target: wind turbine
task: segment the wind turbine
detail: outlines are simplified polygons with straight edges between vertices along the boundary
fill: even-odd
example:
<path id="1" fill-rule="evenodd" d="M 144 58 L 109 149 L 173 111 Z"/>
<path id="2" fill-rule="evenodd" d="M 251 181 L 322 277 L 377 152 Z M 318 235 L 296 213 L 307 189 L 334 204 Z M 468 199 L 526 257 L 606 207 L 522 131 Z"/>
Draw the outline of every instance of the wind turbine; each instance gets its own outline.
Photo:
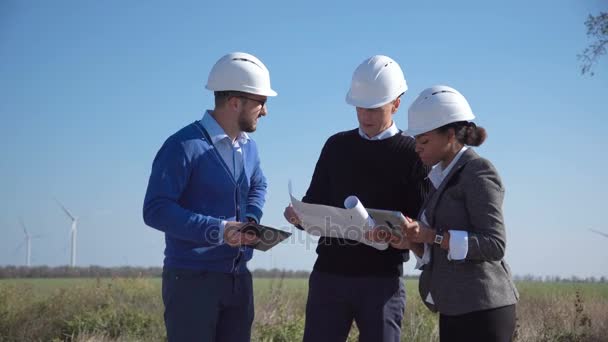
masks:
<path id="1" fill-rule="evenodd" d="M 608 234 L 594 229 L 588 229 L 591 231 L 595 233 L 603 236 L 608 238 Z"/>
<path id="2" fill-rule="evenodd" d="M 75 267 L 76 263 L 76 243 L 77 227 L 78 217 L 75 216 L 71 214 L 71 213 L 62 203 L 57 200 L 58 204 L 71 221 L 72 222 L 71 227 L 70 236 L 71 234 L 71 252 L 70 265 L 71 267 Z"/>
<path id="3" fill-rule="evenodd" d="M 42 236 L 40 235 L 31 235 L 28 231 L 24 222 L 22 218 L 20 218 L 20 224 L 23 230 L 25 236 L 24 241 L 26 245 L 26 258 L 25 260 L 27 268 L 31 266 L 31 242 L 32 238 L 37 238 Z"/>

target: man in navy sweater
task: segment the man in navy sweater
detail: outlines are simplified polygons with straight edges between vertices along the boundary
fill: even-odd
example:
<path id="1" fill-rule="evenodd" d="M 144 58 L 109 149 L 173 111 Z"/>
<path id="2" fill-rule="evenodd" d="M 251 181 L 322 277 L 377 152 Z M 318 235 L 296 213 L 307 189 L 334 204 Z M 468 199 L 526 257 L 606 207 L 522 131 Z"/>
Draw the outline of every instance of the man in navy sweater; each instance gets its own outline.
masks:
<path id="1" fill-rule="evenodd" d="M 254 313 L 251 275 L 245 264 L 251 259 L 253 251 L 249 246 L 258 240 L 255 236 L 239 233 L 244 221 L 260 222 L 267 189 L 267 182 L 261 169 L 256 144 L 247 134 L 256 130 L 258 119 L 267 114 L 266 97 L 278 95 L 270 86 L 269 71 L 260 60 L 249 54 L 236 52 L 226 55 L 217 61 L 210 72 L 206 88 L 215 92 L 215 108 L 204 113 L 203 118 L 183 128 L 168 138 L 158 152 L 154 160 L 143 207 L 143 217 L 146 224 L 165 233 L 166 244 L 162 288 L 162 295 L 165 308 L 164 316 L 168 341 L 249 341 Z"/>
<path id="2" fill-rule="evenodd" d="M 427 173 L 416 153 L 414 139 L 405 135 L 395 125 L 392 118 L 400 106 L 400 96 L 408 89 L 400 66 L 389 57 L 378 55 L 365 60 L 354 72 L 350 89 L 345 102 L 356 107 L 359 128 L 338 133 L 327 139 L 315 168 L 311 183 L 302 202 L 343 207 L 345 198 L 355 194 L 367 208 L 395 210 L 409 216 L 417 215 L 423 199 L 428 191 Z M 318 257 L 310 277 L 304 337 L 305 342 L 332 342 L 345 341 L 354 320 L 360 332 L 359 342 L 400 341 L 401 323 L 405 308 L 405 289 L 401 279 L 403 262 L 408 260 L 409 252 L 391 246 L 385 250 L 380 250 L 352 240 L 321 237 L 317 249 Z M 290 206 L 285 209 L 285 218 L 297 225 L 299 220 L 294 209 Z"/>

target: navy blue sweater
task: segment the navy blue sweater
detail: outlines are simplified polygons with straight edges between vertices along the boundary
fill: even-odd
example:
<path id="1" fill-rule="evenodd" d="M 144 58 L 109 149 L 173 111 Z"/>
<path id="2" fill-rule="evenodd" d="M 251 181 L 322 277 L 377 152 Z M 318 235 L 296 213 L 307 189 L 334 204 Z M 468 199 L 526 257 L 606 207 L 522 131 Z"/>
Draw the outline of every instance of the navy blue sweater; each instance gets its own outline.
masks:
<path id="1" fill-rule="evenodd" d="M 212 271 L 217 272 L 245 272 L 246 262 L 251 259 L 252 251 L 250 247 L 234 248 L 224 243 L 220 231 L 221 220 L 246 222 L 247 213 L 261 219 L 267 186 L 267 182 L 260 168 L 260 161 L 255 142 L 251 139 L 242 146 L 244 166 L 244 170 L 238 180 L 234 179 L 200 123 L 196 122 L 185 127 L 167 139 L 158 152 L 154 160 L 143 207 L 143 217 L 146 224 L 165 233 L 166 244 L 164 265 L 170 267 Z"/>

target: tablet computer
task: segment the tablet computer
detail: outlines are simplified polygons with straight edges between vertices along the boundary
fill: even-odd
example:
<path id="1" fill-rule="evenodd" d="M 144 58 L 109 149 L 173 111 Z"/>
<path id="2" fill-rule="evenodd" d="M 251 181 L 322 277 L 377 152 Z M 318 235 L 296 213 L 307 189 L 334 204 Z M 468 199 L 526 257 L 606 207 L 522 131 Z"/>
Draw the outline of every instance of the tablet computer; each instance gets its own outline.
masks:
<path id="1" fill-rule="evenodd" d="M 372 209 L 366 209 L 368 213 L 372 218 L 377 226 L 382 226 L 388 228 L 391 232 L 391 233 L 396 235 L 401 236 L 401 231 L 400 227 L 405 221 L 405 216 L 401 212 L 397 211 L 388 210 Z"/>
<path id="2" fill-rule="evenodd" d="M 287 232 L 274 228 L 266 226 L 261 225 L 253 222 L 249 222 L 239 229 L 239 232 L 244 233 L 250 232 L 256 235 L 260 239 L 257 243 L 249 246 L 255 249 L 262 251 L 266 251 L 270 249 L 284 240 L 291 236 L 291 233 Z"/>

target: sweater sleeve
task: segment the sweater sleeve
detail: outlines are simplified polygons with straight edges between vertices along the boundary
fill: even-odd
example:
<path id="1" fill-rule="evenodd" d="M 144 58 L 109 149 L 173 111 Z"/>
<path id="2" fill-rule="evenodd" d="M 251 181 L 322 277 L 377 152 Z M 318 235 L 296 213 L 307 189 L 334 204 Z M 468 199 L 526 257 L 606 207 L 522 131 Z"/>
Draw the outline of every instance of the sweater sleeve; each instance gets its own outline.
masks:
<path id="1" fill-rule="evenodd" d="M 411 167 L 405 183 L 407 185 L 405 196 L 403 196 L 401 212 L 405 216 L 415 219 L 428 195 L 431 186 L 427 176 L 430 168 L 425 166 L 420 159 L 412 146 L 409 155 L 409 160 L 411 160 Z M 408 253 L 403 250 L 401 250 L 391 247 L 388 249 L 395 253 L 402 254 Z M 408 257 L 405 257 L 404 261 L 407 261 Z"/>
<path id="2" fill-rule="evenodd" d="M 431 185 L 430 181 L 427 176 L 430 171 L 430 167 L 426 167 L 414 151 L 412 158 L 413 162 L 410 173 L 408 183 L 411 187 L 409 199 L 407 204 L 407 208 L 403 209 L 408 211 L 403 214 L 411 218 L 415 219 L 419 213 L 422 205 L 426 199 L 429 193 Z"/>
<path id="3" fill-rule="evenodd" d="M 221 232 L 221 225 L 222 221 L 218 218 L 195 213 L 180 206 L 179 199 L 183 191 L 187 187 L 190 174 L 192 170 L 192 162 L 181 143 L 170 139 L 163 144 L 156 156 L 153 163 L 143 207 L 143 219 L 147 225 L 178 239 L 213 245 L 223 244 L 223 236 Z"/>
<path id="4" fill-rule="evenodd" d="M 253 219 L 259 224 L 263 214 L 263 207 L 265 203 L 265 198 L 267 191 L 267 181 L 261 169 L 259 156 L 256 147 L 255 152 L 256 157 L 255 160 L 255 166 L 251 177 L 246 212 L 246 217 Z"/>
<path id="5" fill-rule="evenodd" d="M 329 198 L 327 193 L 328 185 L 330 181 L 328 167 L 329 151 L 331 143 L 331 137 L 325 144 L 322 150 L 319 158 L 316 164 L 312 179 L 308 189 L 305 195 L 302 199 L 302 202 L 313 204 L 322 204 L 327 205 L 329 202 Z M 304 230 L 303 226 L 298 225 L 294 226 L 300 230 Z"/>
<path id="6" fill-rule="evenodd" d="M 325 144 L 322 150 L 319 158 L 316 164 L 314 172 L 308 189 L 302 200 L 302 202 L 314 204 L 329 205 L 330 198 L 327 190 L 331 188 L 329 185 L 330 184 L 329 161 L 331 157 L 330 155 L 330 151 L 332 143 L 332 139 L 330 137 Z"/>

